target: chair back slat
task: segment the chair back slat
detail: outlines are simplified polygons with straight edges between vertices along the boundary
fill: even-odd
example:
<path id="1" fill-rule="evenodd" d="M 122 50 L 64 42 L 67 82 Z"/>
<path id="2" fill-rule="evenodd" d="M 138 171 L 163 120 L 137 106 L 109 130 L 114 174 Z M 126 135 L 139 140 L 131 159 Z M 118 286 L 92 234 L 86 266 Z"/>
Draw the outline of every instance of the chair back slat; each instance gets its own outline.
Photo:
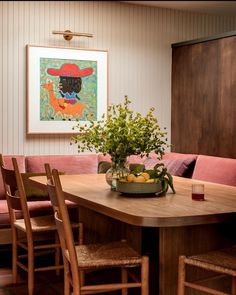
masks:
<path id="1" fill-rule="evenodd" d="M 48 184 L 47 188 L 49 196 L 50 196 L 50 200 L 52 204 L 54 212 L 56 211 L 59 212 L 59 206 L 58 201 L 56 197 L 55 188 L 50 182 L 50 180 L 48 180 L 47 184 Z"/>
<path id="2" fill-rule="evenodd" d="M 15 174 L 14 170 L 11 170 L 6 168 L 2 166 L 1 165 L 2 177 L 5 185 L 9 186 L 9 188 L 11 192 L 11 194 L 14 194 L 17 190 L 17 186 Z"/>
<path id="3" fill-rule="evenodd" d="M 21 174 L 19 170 L 19 169 L 16 158 L 12 158 L 12 161 L 14 169 L 17 186 L 17 195 L 19 196 L 21 204 L 21 207 L 25 224 L 26 228 L 26 233 L 30 239 L 33 239 L 31 222 L 30 221 L 30 217 L 29 210 L 28 208 L 26 195 L 24 186 Z"/>
<path id="4" fill-rule="evenodd" d="M 46 173 L 47 179 L 52 185 L 53 183 L 52 174 L 50 164 L 49 163 L 45 163 L 44 165 Z"/>
<path id="5" fill-rule="evenodd" d="M 49 164 L 50 163 L 45 163 L 44 165 L 46 173 L 47 181 L 48 185 L 47 186 L 47 190 L 50 197 L 50 200 L 52 204 L 54 211 L 55 213 L 55 211 L 59 212 L 59 207 L 57 199 L 56 194 L 54 183 L 53 181 L 51 168 Z"/>
<path id="6" fill-rule="evenodd" d="M 17 190 L 17 185 L 16 181 L 15 172 L 12 170 L 5 168 L 5 166 L 2 154 L 0 154 L 0 160 L 1 170 L 3 181 L 5 191 L 5 195 L 7 203 L 9 213 L 10 221 L 11 226 L 12 226 L 16 219 L 16 215 L 15 210 L 21 210 L 21 203 L 19 197 L 20 196 L 15 195 Z"/>
<path id="7" fill-rule="evenodd" d="M 21 202 L 19 197 L 17 196 L 13 196 L 7 192 L 7 197 L 9 204 L 10 202 L 10 207 L 15 210 L 21 211 Z"/>
<path id="8" fill-rule="evenodd" d="M 7 188 L 5 187 L 6 185 L 8 190 L 10 189 L 11 194 L 13 195 L 17 189 L 17 185 L 15 176 L 15 172 L 12 170 L 6 168 L 4 162 L 3 156 L 4 155 L 0 154 L 0 163 L 2 175 L 4 185 L 5 189 Z"/>

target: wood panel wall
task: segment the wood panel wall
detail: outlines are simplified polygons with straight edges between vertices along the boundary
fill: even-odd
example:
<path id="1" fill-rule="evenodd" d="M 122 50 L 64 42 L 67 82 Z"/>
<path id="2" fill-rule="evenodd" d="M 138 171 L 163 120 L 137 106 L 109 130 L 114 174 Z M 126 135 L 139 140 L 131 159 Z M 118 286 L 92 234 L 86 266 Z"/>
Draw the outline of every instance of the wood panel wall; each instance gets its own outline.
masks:
<path id="1" fill-rule="evenodd" d="M 146 114 L 148 110 L 152 106 L 156 108 L 156 114 L 162 127 L 166 127 L 170 138 L 171 112 L 171 43 L 179 42 L 234 30 L 236 23 L 236 17 L 225 17 L 137 5 L 115 1 L 0 1 L 0 125 L 0 152 L 7 154 L 43 155 L 48 154 L 77 154 L 76 146 L 70 146 L 70 136 L 58 135 L 41 135 L 26 137 L 26 44 L 49 46 L 66 46 L 73 47 L 107 49 L 109 54 L 109 103 L 120 103 L 126 94 L 133 100 L 132 108 L 136 111 Z M 73 38 L 69 43 L 60 36 L 51 34 L 53 30 L 67 30 L 79 32 L 88 32 L 94 34 L 94 38 Z"/>
<path id="2" fill-rule="evenodd" d="M 172 151 L 187 153 L 195 153 L 207 155 L 236 158 L 236 60 L 235 56 L 236 48 L 236 35 L 224 38 L 183 46 L 173 48 L 172 63 L 172 136 L 171 141 L 173 145 Z"/>

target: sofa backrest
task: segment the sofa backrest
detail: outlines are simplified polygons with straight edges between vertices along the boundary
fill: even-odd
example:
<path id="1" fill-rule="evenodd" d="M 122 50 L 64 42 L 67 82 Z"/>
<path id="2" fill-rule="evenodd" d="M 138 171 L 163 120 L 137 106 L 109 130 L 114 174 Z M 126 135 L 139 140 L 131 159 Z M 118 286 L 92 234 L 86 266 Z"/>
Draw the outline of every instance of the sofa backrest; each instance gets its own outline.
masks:
<path id="1" fill-rule="evenodd" d="M 186 159 L 191 159 L 196 160 L 198 156 L 197 154 L 188 154 L 171 152 L 167 152 L 163 155 L 163 159 L 166 160 Z M 130 163 L 143 163 L 146 157 L 142 158 L 138 155 L 133 155 L 127 158 Z M 98 162 L 105 161 L 111 161 L 111 157 L 108 155 L 106 155 L 98 154 Z M 154 153 L 150 153 L 149 157 L 153 159 L 156 159 L 157 157 L 158 156 Z"/>
<path id="2" fill-rule="evenodd" d="M 52 169 L 54 168 L 58 170 L 67 174 L 78 174 L 97 173 L 97 154 L 91 154 L 87 155 L 53 155 L 31 156 L 26 156 L 26 172 L 45 172 L 44 164 L 49 163 Z"/>
<path id="3" fill-rule="evenodd" d="M 236 159 L 218 157 L 202 155 L 199 155 L 197 159 L 192 177 L 193 179 L 206 181 L 218 183 L 227 185 L 236 186 Z"/>
<path id="4" fill-rule="evenodd" d="M 90 154 L 86 155 L 48 155 L 36 156 L 10 155 L 4 156 L 4 161 L 7 168 L 13 168 L 11 160 L 12 157 L 16 157 L 21 172 L 38 172 L 36 173 L 44 172 L 44 163 L 49 163 L 51 167 L 67 174 L 97 173 L 98 163 L 102 161 L 110 161 L 110 155 L 106 156 L 94 154 Z M 192 159 L 196 160 L 196 165 L 195 165 L 192 177 L 193 179 L 214 182 L 223 184 L 236 186 L 236 159 L 225 158 L 191 154 L 186 154 L 170 152 L 163 155 L 163 160 L 171 160 L 184 159 L 188 160 Z M 131 156 L 129 159 L 129 163 L 143 163 L 145 159 L 142 159 L 138 156 Z M 1 173 L 0 176 L 0 199 L 5 199 L 4 188 Z M 150 157 L 156 159 L 156 155 L 154 154 Z M 185 177 L 191 177 L 190 173 L 189 175 L 185 175 Z M 192 169 L 188 170 L 191 173 Z"/>
<path id="5" fill-rule="evenodd" d="M 15 157 L 17 160 L 18 165 L 21 173 L 26 172 L 25 165 L 25 156 L 21 155 L 16 156 L 14 155 L 6 155 L 8 156 L 3 156 L 4 160 L 5 167 L 9 169 L 13 169 L 12 161 L 12 157 Z M 1 171 L 0 172 L 0 199 L 5 199 L 5 194 L 4 185 L 3 183 Z"/>
<path id="6" fill-rule="evenodd" d="M 163 155 L 161 162 L 166 166 L 168 172 L 173 175 L 177 176 L 181 176 L 191 178 L 196 160 L 198 155 L 194 154 L 186 154 L 180 153 L 168 152 Z M 144 157 L 142 158 L 138 155 L 132 155 L 127 158 L 128 164 L 143 164 L 146 169 L 152 169 L 158 163 L 161 161 L 157 159 L 157 155 L 154 153 L 150 153 L 148 157 Z M 98 173 L 103 173 L 107 171 L 105 170 L 110 168 L 109 164 L 111 161 L 111 157 L 108 155 L 104 156 L 100 154 L 98 157 Z"/>
<path id="7" fill-rule="evenodd" d="M 197 154 L 187 154 L 172 152 L 167 152 L 163 155 L 163 159 L 166 160 L 176 160 L 180 159 L 189 160 L 196 160 L 198 156 Z"/>

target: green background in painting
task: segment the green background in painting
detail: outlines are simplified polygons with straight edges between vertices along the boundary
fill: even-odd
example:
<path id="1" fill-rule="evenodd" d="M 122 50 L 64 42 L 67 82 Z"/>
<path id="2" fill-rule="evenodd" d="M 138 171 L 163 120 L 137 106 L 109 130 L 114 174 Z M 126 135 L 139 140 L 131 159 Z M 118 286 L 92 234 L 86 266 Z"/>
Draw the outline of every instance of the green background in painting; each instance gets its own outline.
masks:
<path id="1" fill-rule="evenodd" d="M 40 121 L 62 121 L 63 119 L 61 113 L 57 113 L 53 119 L 51 118 L 53 114 L 53 109 L 49 101 L 49 95 L 47 89 L 44 89 L 41 85 L 46 84 L 50 81 L 54 83 L 54 94 L 58 99 L 62 98 L 59 92 L 59 76 L 53 76 L 48 74 L 47 71 L 48 68 L 53 68 L 58 69 L 65 63 L 72 63 L 77 65 L 81 70 L 89 67 L 93 68 L 93 74 L 85 77 L 81 77 L 82 81 L 82 86 L 81 90 L 78 95 L 82 104 L 88 107 L 90 111 L 90 114 L 95 122 L 97 119 L 97 61 L 77 60 L 64 59 L 46 58 L 40 58 L 40 116 Z M 70 118 L 71 120 L 82 121 L 87 121 L 86 111 L 82 118 Z"/>

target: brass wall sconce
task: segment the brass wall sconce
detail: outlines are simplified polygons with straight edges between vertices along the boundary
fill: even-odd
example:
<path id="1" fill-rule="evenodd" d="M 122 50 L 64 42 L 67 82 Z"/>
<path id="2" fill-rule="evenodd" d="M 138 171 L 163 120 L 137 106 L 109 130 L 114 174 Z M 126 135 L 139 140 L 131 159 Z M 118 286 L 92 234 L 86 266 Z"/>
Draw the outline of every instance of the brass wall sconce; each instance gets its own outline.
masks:
<path id="1" fill-rule="evenodd" d="M 70 30 L 66 30 L 64 31 L 52 31 L 53 34 L 58 34 L 63 35 L 64 39 L 68 41 L 69 41 L 74 37 L 72 36 L 85 37 L 93 37 L 93 34 L 88 33 L 84 33 L 72 32 Z"/>

